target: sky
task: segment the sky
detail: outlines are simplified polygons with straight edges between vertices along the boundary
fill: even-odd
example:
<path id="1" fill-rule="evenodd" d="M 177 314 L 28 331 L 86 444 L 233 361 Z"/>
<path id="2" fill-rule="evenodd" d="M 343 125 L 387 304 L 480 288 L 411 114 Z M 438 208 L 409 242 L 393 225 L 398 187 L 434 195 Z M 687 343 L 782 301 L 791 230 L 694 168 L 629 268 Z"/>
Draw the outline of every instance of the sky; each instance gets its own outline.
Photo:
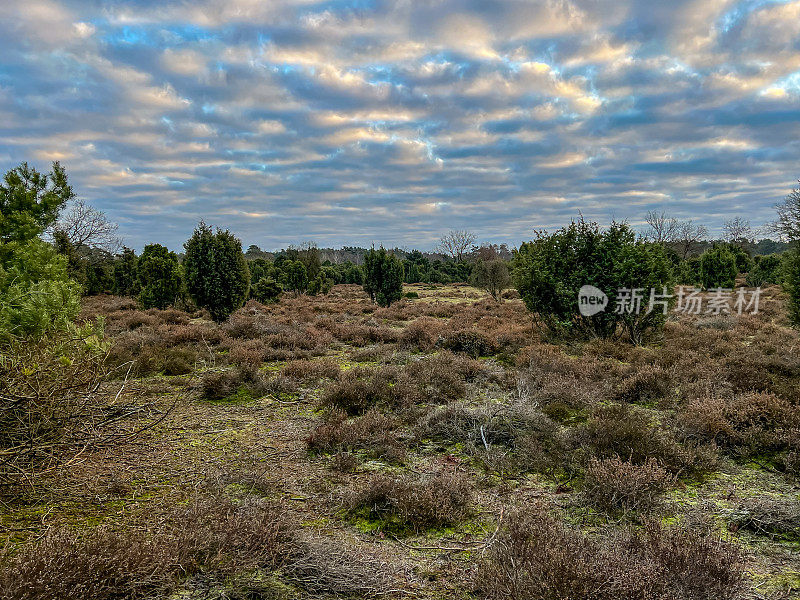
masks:
<path id="1" fill-rule="evenodd" d="M 472 229 L 480 240 L 517 245 L 539 228 L 555 229 L 579 215 L 602 223 L 624 219 L 638 228 L 649 210 L 663 211 L 719 231 L 724 221 L 738 214 L 758 226 L 775 218 L 773 208 L 800 179 L 800 2 L 707 0 L 632 1 L 269 0 L 0 0 L 0 171 L 25 161 L 45 171 L 54 159 L 64 164 L 76 193 L 118 222 L 126 245 L 137 248 L 154 241 L 178 250 L 199 220 L 234 231 L 244 242 L 271 249 L 312 241 L 321 246 L 378 245 L 430 249 L 448 229 Z"/>

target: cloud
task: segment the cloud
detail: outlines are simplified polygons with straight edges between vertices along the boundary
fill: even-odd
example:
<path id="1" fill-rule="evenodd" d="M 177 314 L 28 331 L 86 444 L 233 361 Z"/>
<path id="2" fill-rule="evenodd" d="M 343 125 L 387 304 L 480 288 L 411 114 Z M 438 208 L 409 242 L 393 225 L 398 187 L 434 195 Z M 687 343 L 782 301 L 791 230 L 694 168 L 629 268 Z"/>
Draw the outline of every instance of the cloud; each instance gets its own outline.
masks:
<path id="1" fill-rule="evenodd" d="M 0 5 L 0 167 L 5 170 L 26 159 L 45 169 L 49 161 L 62 160 L 78 193 L 119 221 L 130 246 L 159 241 L 177 249 L 200 218 L 235 230 L 245 241 L 271 248 L 311 238 L 322 244 L 384 244 L 430 247 L 444 230 L 471 228 L 483 239 L 516 243 L 530 236 L 533 227 L 555 227 L 581 212 L 589 219 L 627 218 L 636 224 L 653 207 L 718 228 L 734 210 L 758 224 L 772 219 L 772 207 L 796 181 L 800 139 L 800 1 L 693 0 L 656 4 L 648 0 L 485 0 L 413 2 L 378 0 L 232 0 L 104 2 L 100 5 L 79 0 L 35 0 Z"/>

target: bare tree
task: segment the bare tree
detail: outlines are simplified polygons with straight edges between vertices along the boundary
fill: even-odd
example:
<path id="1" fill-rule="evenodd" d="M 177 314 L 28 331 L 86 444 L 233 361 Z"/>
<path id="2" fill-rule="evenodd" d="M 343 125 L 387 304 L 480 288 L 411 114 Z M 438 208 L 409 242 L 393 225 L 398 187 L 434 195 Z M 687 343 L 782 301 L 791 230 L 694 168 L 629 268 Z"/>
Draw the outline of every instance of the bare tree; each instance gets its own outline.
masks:
<path id="1" fill-rule="evenodd" d="M 663 212 L 659 213 L 651 209 L 646 215 L 645 220 L 649 228 L 645 233 L 645 237 L 650 240 L 657 243 L 666 244 L 674 242 L 676 238 L 680 224 L 676 219 L 668 216 Z"/>
<path id="2" fill-rule="evenodd" d="M 477 238 L 475 234 L 466 230 L 451 230 L 449 233 L 442 237 L 437 247 L 437 251 L 450 256 L 458 261 L 463 260 L 464 256 L 471 248 Z"/>
<path id="3" fill-rule="evenodd" d="M 672 245 L 684 260 L 707 236 L 708 232 L 707 227 L 700 225 L 694 225 L 692 220 L 679 223 L 676 232 Z"/>
<path id="4" fill-rule="evenodd" d="M 770 225 L 770 229 L 781 237 L 781 239 L 794 243 L 800 240 L 800 185 L 798 188 L 792 189 L 783 202 L 775 206 L 778 214 L 778 219 Z"/>
<path id="5" fill-rule="evenodd" d="M 754 233 L 749 221 L 738 216 L 733 219 L 724 222 L 723 227 L 723 236 L 726 241 L 739 245 L 744 245 L 753 241 Z"/>
<path id="6" fill-rule="evenodd" d="M 108 220 L 104 213 L 81 200 L 76 200 L 72 205 L 68 212 L 61 216 L 54 227 L 55 231 L 63 234 L 72 246 L 76 248 L 85 247 L 102 249 L 112 254 L 118 252 L 121 246 L 121 240 L 117 235 L 118 225 Z"/>

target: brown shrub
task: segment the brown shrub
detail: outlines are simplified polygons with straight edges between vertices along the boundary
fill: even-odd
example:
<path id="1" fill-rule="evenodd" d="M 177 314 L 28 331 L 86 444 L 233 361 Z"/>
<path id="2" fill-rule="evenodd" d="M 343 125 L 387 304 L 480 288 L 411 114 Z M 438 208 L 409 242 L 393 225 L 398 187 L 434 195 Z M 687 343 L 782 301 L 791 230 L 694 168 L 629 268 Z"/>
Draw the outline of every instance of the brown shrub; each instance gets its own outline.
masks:
<path id="1" fill-rule="evenodd" d="M 243 368 L 220 370 L 210 370 L 203 373 L 199 383 L 199 388 L 204 399 L 214 401 L 224 400 L 236 394 L 238 399 L 246 399 L 260 396 L 272 392 L 275 385 L 275 380 L 268 380 L 259 371 L 254 374 L 251 369 Z"/>
<path id="2" fill-rule="evenodd" d="M 300 380 L 309 379 L 317 379 L 321 378 L 336 379 L 339 375 L 341 370 L 339 364 L 333 359 L 309 360 L 304 359 L 292 361 L 286 364 L 280 373 L 285 376 Z"/>
<path id="3" fill-rule="evenodd" d="M 150 358 L 152 364 L 151 368 L 161 372 L 165 375 L 180 375 L 192 373 L 195 369 L 199 356 L 196 349 L 184 346 L 164 348 L 158 357 L 152 355 Z M 159 361 L 160 365 L 156 366 Z"/>
<path id="4" fill-rule="evenodd" d="M 252 307 L 245 306 L 232 314 L 222 327 L 223 331 L 231 337 L 236 338 L 254 339 L 275 333 L 280 330 L 280 327 L 270 319 L 266 313 Z"/>
<path id="5" fill-rule="evenodd" d="M 638 370 L 632 375 L 624 379 L 617 387 L 615 398 L 618 402 L 641 403 L 649 403 L 661 400 L 669 396 L 672 392 L 673 383 L 671 374 L 659 366 L 652 366 L 648 365 Z"/>
<path id="6" fill-rule="evenodd" d="M 518 472 L 532 471 L 547 472 L 559 467 L 566 458 L 567 447 L 558 425 L 528 405 L 488 405 L 477 409 L 456 404 L 438 408 L 423 416 L 414 428 L 414 435 L 417 441 L 431 440 L 447 444 L 463 444 L 465 451 L 481 460 L 491 471 Z"/>
<path id="7" fill-rule="evenodd" d="M 316 428 L 307 439 L 307 446 L 313 451 L 329 453 L 355 452 L 361 450 L 367 451 L 371 458 L 382 458 L 394 463 L 403 460 L 405 448 L 399 442 L 395 431 L 399 424 L 397 420 L 386 416 L 373 408 L 360 417 L 348 419 L 343 412 L 334 411 L 325 422 Z"/>
<path id="8" fill-rule="evenodd" d="M 748 498 L 739 504 L 728 516 L 728 520 L 733 529 L 748 529 L 758 534 L 790 541 L 797 541 L 800 537 L 800 502 L 795 498 Z"/>
<path id="9" fill-rule="evenodd" d="M 680 421 L 690 434 L 700 435 L 715 442 L 737 455 L 747 456 L 769 454 L 792 449 L 795 433 L 800 427 L 800 408 L 785 399 L 772 394 L 751 392 L 724 398 L 692 398 L 679 416 Z"/>
<path id="10" fill-rule="evenodd" d="M 476 330 L 464 329 L 445 333 L 439 337 L 436 343 L 437 346 L 455 352 L 464 353 L 474 358 L 491 355 L 497 352 L 496 344 L 485 334 Z"/>
<path id="11" fill-rule="evenodd" d="M 394 405 L 401 400 L 400 391 L 392 385 L 396 380 L 396 373 L 390 369 L 371 369 L 356 367 L 350 370 L 342 372 L 337 380 L 326 388 L 321 399 L 321 406 L 339 409 L 350 415 L 356 415 L 364 413 L 371 407 L 382 404 Z"/>
<path id="12" fill-rule="evenodd" d="M 83 535 L 65 529 L 51 530 L 36 544 L 27 547 L 4 564 L 0 572 L 0 598 L 11 600 L 54 598 L 66 600 L 166 597 L 183 577 L 205 570 L 221 575 L 230 574 L 235 570 L 258 567 L 272 569 L 281 565 L 289 553 L 289 532 L 282 511 L 274 505 L 261 501 L 248 501 L 236 506 L 221 497 L 193 503 L 188 507 L 174 510 L 158 527 L 147 527 L 146 531 L 131 529 L 118 531 L 102 526 Z"/>
<path id="13" fill-rule="evenodd" d="M 662 496 L 676 482 L 676 477 L 661 467 L 656 459 L 650 458 L 640 465 L 620 460 L 617 456 L 609 459 L 590 459 L 586 472 L 584 482 L 583 497 L 590 505 L 607 512 L 651 509 L 660 501 Z"/>
<path id="14" fill-rule="evenodd" d="M 243 381 L 241 374 L 235 370 L 216 370 L 214 371 L 208 371 L 203 374 L 200 381 L 200 387 L 203 397 L 208 400 L 221 400 L 233 394 L 239 387 Z"/>
<path id="15" fill-rule="evenodd" d="M 459 365 L 452 354 L 448 353 L 445 355 L 440 355 L 412 361 L 403 369 L 403 376 L 409 385 L 413 385 L 420 389 L 422 399 L 427 402 L 436 404 L 443 403 L 465 396 L 466 389 L 463 365 Z M 481 369 L 479 362 L 475 369 Z"/>
<path id="16" fill-rule="evenodd" d="M 672 431 L 666 428 L 665 424 L 652 424 L 647 414 L 628 405 L 613 404 L 596 408 L 587 422 L 582 428 L 576 431 L 576 442 L 591 449 L 594 454 L 601 458 L 622 457 L 632 463 L 640 465 L 644 464 L 651 458 L 657 459 L 661 466 L 675 474 L 686 473 L 698 474 L 711 471 L 716 465 L 716 452 L 714 448 L 701 446 L 691 442 L 680 443 Z"/>
<path id="17" fill-rule="evenodd" d="M 364 489 L 352 495 L 346 503 L 350 514 L 364 514 L 372 519 L 380 521 L 382 529 L 401 533 L 409 530 L 418 531 L 428 528 L 452 525 L 467 517 L 472 499 L 472 491 L 469 482 L 459 475 L 444 473 L 432 478 L 422 479 L 405 477 L 397 479 L 383 475 L 375 476 Z"/>
<path id="18" fill-rule="evenodd" d="M 116 320 L 116 324 L 123 329 L 128 330 L 134 330 L 145 325 L 154 326 L 158 321 L 156 317 L 143 311 L 137 310 L 126 311 L 120 315 L 119 319 Z"/>
<path id="19" fill-rule="evenodd" d="M 488 556 L 479 565 L 475 582 L 481 597 L 489 599 L 538 600 L 617 600 L 621 599 L 662 600 L 690 599 L 724 600 L 737 597 L 743 589 L 743 556 L 737 548 L 713 536 L 678 528 L 665 528 L 653 523 L 647 525 L 644 530 L 602 540 L 590 538 L 578 530 L 573 530 L 540 509 L 513 514 Z"/>
<path id="20" fill-rule="evenodd" d="M 435 346 L 435 344 L 444 325 L 441 320 L 428 317 L 421 317 L 408 324 L 400 336 L 399 340 L 399 344 L 401 348 L 416 350 L 424 352 L 431 351 Z"/>
<path id="21" fill-rule="evenodd" d="M 144 376 L 156 373 L 163 373 L 167 375 L 179 375 L 189 373 L 193 371 L 200 356 L 198 351 L 195 347 L 182 345 L 170 346 L 166 345 L 158 335 L 147 327 L 136 330 L 119 334 L 113 340 L 107 356 L 107 364 L 116 368 L 112 374 L 117 377 L 124 377 L 128 372 L 128 367 L 134 376 Z"/>

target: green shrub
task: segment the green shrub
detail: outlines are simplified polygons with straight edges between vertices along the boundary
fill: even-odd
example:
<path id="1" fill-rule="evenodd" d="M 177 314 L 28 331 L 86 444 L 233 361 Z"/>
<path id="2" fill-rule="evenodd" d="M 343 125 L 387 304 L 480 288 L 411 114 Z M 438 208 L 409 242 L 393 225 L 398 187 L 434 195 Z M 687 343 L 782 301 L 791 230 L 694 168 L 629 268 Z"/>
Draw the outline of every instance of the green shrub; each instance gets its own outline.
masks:
<path id="1" fill-rule="evenodd" d="M 41 173 L 24 163 L 6 173 L 0 186 L 0 243 L 15 242 L 22 243 L 36 238 L 56 222 L 60 209 L 75 196 L 68 182 L 66 173 L 58 162 L 54 162 L 50 174 Z"/>
<path id="2" fill-rule="evenodd" d="M 373 248 L 364 255 L 364 270 L 365 274 L 363 287 L 372 301 L 381 306 L 385 307 L 402 298 L 404 273 L 402 261 L 382 247 L 377 251 Z"/>
<path id="3" fill-rule="evenodd" d="M 313 296 L 321 293 L 327 295 L 331 290 L 333 286 L 333 280 L 323 275 L 319 275 L 309 283 L 307 292 Z"/>
<path id="4" fill-rule="evenodd" d="M 60 209 L 74 196 L 65 172 L 56 161 L 50 174 L 42 174 L 24 163 L 6 173 L 0 185 L 0 341 L 8 341 L 13 337 L 37 338 L 49 331 L 65 328 L 77 314 L 81 287 L 69 278 L 66 258 L 57 254 L 53 247 L 37 238 L 49 227 L 55 223 Z"/>
<path id="5" fill-rule="evenodd" d="M 734 243 L 728 243 L 728 248 L 734 256 L 736 261 L 737 273 L 748 273 L 754 265 L 753 259 L 747 251 L 739 245 Z"/>
<path id="6" fill-rule="evenodd" d="M 748 272 L 746 284 L 751 287 L 757 287 L 769 284 L 776 284 L 781 282 L 782 274 L 783 256 L 778 254 L 771 254 L 756 258 L 753 268 Z"/>
<path id="7" fill-rule="evenodd" d="M 800 246 L 796 246 L 786 253 L 783 265 L 783 285 L 789 296 L 789 307 L 790 319 L 796 326 L 800 324 Z"/>
<path id="8" fill-rule="evenodd" d="M 158 308 L 163 309 L 175 303 L 182 296 L 182 275 L 177 255 L 160 244 L 148 244 L 145 248 L 138 262 L 137 275 L 140 289 L 139 300 L 144 308 Z"/>
<path id="9" fill-rule="evenodd" d="M 192 236 L 184 245 L 186 253 L 183 265 L 188 293 L 198 307 L 208 309 L 213 319 L 218 322 L 224 321 L 234 311 L 242 306 L 248 294 L 250 283 L 250 275 L 241 247 L 241 241 L 227 230 L 214 231 L 202 221 L 195 230 Z"/>
<path id="10" fill-rule="evenodd" d="M 284 287 L 297 295 L 304 293 L 307 290 L 309 283 L 307 271 L 305 265 L 300 261 L 294 261 L 290 260 L 282 263 L 281 269 L 282 273 L 281 276 Z"/>
<path id="11" fill-rule="evenodd" d="M 52 330 L 62 329 L 77 315 L 79 308 L 80 286 L 68 278 L 65 257 L 58 255 L 50 245 L 38 239 L 33 239 L 26 242 L 11 242 L 0 245 L 0 338 L 17 337 L 39 337 Z"/>
<path id="12" fill-rule="evenodd" d="M 264 304 L 276 302 L 279 300 L 283 292 L 280 284 L 271 277 L 266 277 L 259 280 L 250 290 L 250 294 L 252 298 Z"/>
<path id="13" fill-rule="evenodd" d="M 656 306 L 652 312 L 647 312 L 648 297 L 643 298 L 641 312 L 615 312 L 619 289 L 642 289 L 645 297 L 653 287 L 659 293 L 666 287 L 668 292 L 672 286 L 672 268 L 662 245 L 637 240 L 634 232 L 625 224 L 613 223 L 606 231 L 601 231 L 597 224 L 580 220 L 552 234 L 538 232 L 535 240 L 521 245 L 514 255 L 513 266 L 514 283 L 528 309 L 535 314 L 553 333 L 607 337 L 615 336 L 620 326 L 634 343 L 640 343 L 647 332 L 661 328 L 665 319 L 662 308 Z M 609 304 L 605 310 L 593 316 L 584 316 L 579 313 L 578 292 L 583 285 L 592 285 L 609 295 Z"/>
<path id="14" fill-rule="evenodd" d="M 738 272 L 736 257 L 731 251 L 729 246 L 720 244 L 716 244 L 701 256 L 700 261 L 701 282 L 705 289 L 722 288 L 733 288 L 735 285 L 736 276 Z"/>
<path id="15" fill-rule="evenodd" d="M 702 284 L 702 278 L 700 270 L 700 259 L 697 257 L 692 257 L 686 260 L 682 260 L 675 269 L 675 273 L 676 283 L 683 285 L 689 285 L 694 286 Z"/>
<path id="16" fill-rule="evenodd" d="M 121 254 L 117 256 L 113 266 L 113 281 L 112 290 L 114 294 L 124 296 L 136 296 L 139 292 L 139 285 L 137 275 L 137 267 L 138 259 L 134 251 L 126 247 Z"/>

